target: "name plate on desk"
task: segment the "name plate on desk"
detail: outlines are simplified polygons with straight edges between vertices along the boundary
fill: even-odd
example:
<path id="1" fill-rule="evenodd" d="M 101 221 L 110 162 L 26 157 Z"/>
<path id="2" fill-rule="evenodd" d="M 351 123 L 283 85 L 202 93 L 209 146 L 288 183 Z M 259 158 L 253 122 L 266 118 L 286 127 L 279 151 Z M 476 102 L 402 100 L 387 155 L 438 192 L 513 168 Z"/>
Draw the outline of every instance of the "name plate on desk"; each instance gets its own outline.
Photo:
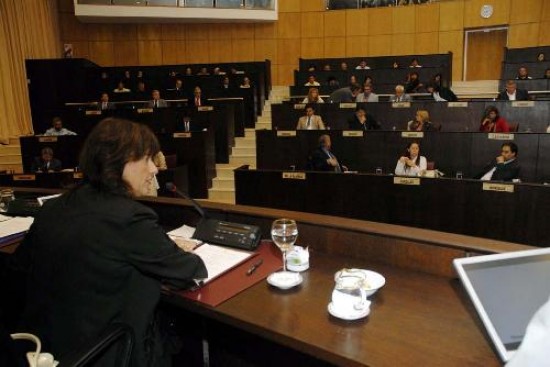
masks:
<path id="1" fill-rule="evenodd" d="M 173 133 L 173 138 L 191 138 L 192 136 L 193 135 L 189 132 L 176 132 L 178 133 Z"/>
<path id="2" fill-rule="evenodd" d="M 496 183 L 484 182 L 482 187 L 484 192 L 485 191 L 493 191 L 510 193 L 514 193 L 514 185 L 510 184 L 500 184 Z"/>
<path id="3" fill-rule="evenodd" d="M 356 103 L 354 102 L 352 103 L 340 103 L 339 106 L 340 109 L 355 109 L 356 107 Z"/>
<path id="4" fill-rule="evenodd" d="M 83 177 L 83 173 L 81 172 L 74 172 L 73 174 L 73 178 L 76 179 L 82 179 Z"/>
<path id="5" fill-rule="evenodd" d="M 423 132 L 415 131 L 405 131 L 401 133 L 401 137 L 404 138 L 422 138 L 424 137 L 424 133 Z"/>
<path id="6" fill-rule="evenodd" d="M 292 130 L 278 130 L 277 133 L 277 137 L 295 137 L 296 135 L 296 131 Z"/>
<path id="7" fill-rule="evenodd" d="M 214 109 L 214 107 L 212 106 L 199 106 L 198 108 L 197 106 L 197 111 L 202 112 L 213 111 Z"/>
<path id="8" fill-rule="evenodd" d="M 411 107 L 411 103 L 409 102 L 393 102 L 392 104 L 392 108 L 409 108 Z"/>
<path id="9" fill-rule="evenodd" d="M 489 133 L 488 135 L 488 139 L 493 140 L 505 140 L 509 141 L 514 140 L 514 134 L 502 133 Z"/>
<path id="10" fill-rule="evenodd" d="M 399 185 L 411 185 L 415 186 L 420 185 L 420 178 L 402 177 L 394 177 L 394 184 Z"/>
<path id="11" fill-rule="evenodd" d="M 512 103 L 512 107 L 527 108 L 533 107 L 535 106 L 535 102 L 533 101 L 513 101 Z"/>
<path id="12" fill-rule="evenodd" d="M 36 179 L 36 175 L 32 174 L 15 174 L 17 175 L 13 175 L 13 181 L 35 181 Z"/>
<path id="13" fill-rule="evenodd" d="M 345 137 L 363 137 L 363 131 L 348 130 L 344 130 L 343 132 L 342 130 L 342 136 Z"/>
<path id="14" fill-rule="evenodd" d="M 40 136 L 42 137 L 38 137 L 38 142 L 43 143 L 51 143 L 59 141 L 57 136 Z"/>
<path id="15" fill-rule="evenodd" d="M 293 171 L 289 172 L 283 172 L 282 174 L 282 178 L 285 179 L 304 180 L 306 180 L 306 173 L 302 172 L 296 172 Z"/>
<path id="16" fill-rule="evenodd" d="M 153 108 L 138 108 L 137 110 L 138 114 L 153 113 Z"/>
<path id="17" fill-rule="evenodd" d="M 294 109 L 297 110 L 303 110 L 305 108 L 306 104 L 302 103 L 298 103 L 300 104 L 294 104 Z"/>
<path id="18" fill-rule="evenodd" d="M 448 102 L 447 106 L 449 107 L 447 108 L 467 108 L 468 106 L 468 102 Z"/>
<path id="19" fill-rule="evenodd" d="M 100 115 L 103 113 L 99 110 L 86 110 L 85 113 L 85 115 Z"/>

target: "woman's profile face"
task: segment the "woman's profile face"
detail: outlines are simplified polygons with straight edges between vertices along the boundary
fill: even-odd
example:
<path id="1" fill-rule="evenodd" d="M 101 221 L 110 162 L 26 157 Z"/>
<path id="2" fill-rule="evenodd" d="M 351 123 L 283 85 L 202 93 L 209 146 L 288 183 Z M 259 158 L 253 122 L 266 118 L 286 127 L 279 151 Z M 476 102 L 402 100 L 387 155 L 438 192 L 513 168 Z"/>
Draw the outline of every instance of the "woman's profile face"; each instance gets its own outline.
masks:
<path id="1" fill-rule="evenodd" d="M 420 149 L 418 144 L 415 143 L 411 145 L 408 150 L 409 150 L 410 155 L 412 158 L 417 157 L 419 153 L 419 149 Z"/>
<path id="2" fill-rule="evenodd" d="M 129 185 L 134 196 L 145 196 L 148 192 L 154 176 L 158 171 L 150 156 L 145 156 L 137 161 L 130 161 L 126 163 L 123 170 L 122 179 Z"/>

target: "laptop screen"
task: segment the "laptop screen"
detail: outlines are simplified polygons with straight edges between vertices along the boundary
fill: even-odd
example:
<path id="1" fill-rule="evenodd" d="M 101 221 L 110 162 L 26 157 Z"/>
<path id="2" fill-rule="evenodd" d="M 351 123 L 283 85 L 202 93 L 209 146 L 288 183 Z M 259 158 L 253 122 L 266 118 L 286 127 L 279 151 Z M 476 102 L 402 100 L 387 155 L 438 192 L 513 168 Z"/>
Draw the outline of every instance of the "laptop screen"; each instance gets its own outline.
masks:
<path id="1" fill-rule="evenodd" d="M 502 254 L 473 257 L 455 260 L 454 265 L 480 317 L 502 360 L 507 362 L 522 342 L 526 328 L 533 315 L 548 299 L 550 295 L 550 249 L 537 249 Z"/>

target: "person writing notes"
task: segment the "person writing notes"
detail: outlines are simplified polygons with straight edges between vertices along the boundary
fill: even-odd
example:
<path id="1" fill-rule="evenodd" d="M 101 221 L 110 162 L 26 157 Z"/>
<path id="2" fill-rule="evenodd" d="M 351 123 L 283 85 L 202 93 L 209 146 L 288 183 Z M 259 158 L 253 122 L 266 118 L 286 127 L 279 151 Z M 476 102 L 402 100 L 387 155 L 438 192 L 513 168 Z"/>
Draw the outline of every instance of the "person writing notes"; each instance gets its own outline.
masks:
<path id="1" fill-rule="evenodd" d="M 207 271 L 203 262 L 197 255 L 182 250 L 166 234 L 160 226 L 156 212 L 134 199 L 146 194 L 157 171 L 152 158 L 161 150 L 157 138 L 145 125 L 119 119 L 109 118 L 99 123 L 89 135 L 82 149 L 79 166 L 83 174 L 83 183 L 57 198 L 48 200 L 41 209 L 24 240 L 14 255 L 19 269 L 27 269 L 27 301 L 22 320 L 21 330 L 38 335 L 45 349 L 57 356 L 73 352 L 98 337 L 110 324 L 119 322 L 129 325 L 133 330 L 135 340 L 130 365 L 139 367 L 163 365 L 163 346 L 158 324 L 155 320 L 155 310 L 161 294 L 161 286 L 181 288 L 191 285 L 193 279 L 207 278 Z M 113 354 L 109 354 L 94 365 L 109 366 L 117 365 Z"/>
<path id="2" fill-rule="evenodd" d="M 398 161 L 395 170 L 395 174 L 401 176 L 419 176 L 426 171 L 427 167 L 427 161 L 425 157 L 420 155 L 420 148 L 419 143 L 415 142 L 411 142 L 408 146 L 404 155 L 401 156 Z"/>

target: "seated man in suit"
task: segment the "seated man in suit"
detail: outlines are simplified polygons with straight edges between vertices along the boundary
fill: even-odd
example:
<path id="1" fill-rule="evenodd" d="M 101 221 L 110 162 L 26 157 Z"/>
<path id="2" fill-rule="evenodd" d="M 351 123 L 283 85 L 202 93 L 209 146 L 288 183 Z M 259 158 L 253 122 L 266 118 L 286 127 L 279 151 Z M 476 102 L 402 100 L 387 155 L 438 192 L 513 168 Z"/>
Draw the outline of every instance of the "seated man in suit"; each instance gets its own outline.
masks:
<path id="1" fill-rule="evenodd" d="M 356 102 L 378 102 L 379 100 L 379 96 L 373 92 L 373 88 L 371 83 L 369 82 L 365 82 L 363 88 L 363 92 L 358 94 L 356 98 Z"/>
<path id="2" fill-rule="evenodd" d="M 193 95 L 188 99 L 188 105 L 191 106 L 198 107 L 208 105 L 207 99 L 203 94 L 201 88 L 198 86 L 196 86 L 193 91 Z"/>
<path id="3" fill-rule="evenodd" d="M 181 121 L 181 126 L 180 124 L 177 128 L 178 131 L 188 132 L 192 132 L 201 131 L 203 130 L 199 124 L 191 120 L 191 119 L 188 113 L 185 113 Z"/>
<path id="4" fill-rule="evenodd" d="M 349 130 L 376 130 L 380 129 L 380 126 L 374 117 L 366 112 L 364 107 L 360 105 L 356 108 L 355 114 L 348 120 Z"/>
<path id="5" fill-rule="evenodd" d="M 160 94 L 159 90 L 153 90 L 152 93 L 152 100 L 148 101 L 147 106 L 150 108 L 164 108 L 168 107 L 168 102 L 167 102 L 163 99 L 160 98 Z"/>
<path id="6" fill-rule="evenodd" d="M 325 126 L 320 116 L 316 115 L 313 106 L 308 104 L 305 108 L 306 114 L 305 116 L 300 117 L 295 130 L 325 130 Z"/>
<path id="7" fill-rule="evenodd" d="M 529 96 L 527 91 L 522 89 L 518 89 L 515 80 L 508 80 L 506 83 L 506 89 L 498 94 L 497 100 L 521 101 L 529 100 Z"/>
<path id="8" fill-rule="evenodd" d="M 348 168 L 340 163 L 336 157 L 331 151 L 331 141 L 330 136 L 325 134 L 320 136 L 319 141 L 319 146 L 312 154 L 309 158 L 308 164 L 307 168 L 313 170 L 318 171 L 322 171 L 343 172 L 348 170 Z"/>
<path id="9" fill-rule="evenodd" d="M 134 94 L 134 97 L 136 100 L 143 101 L 148 99 L 150 95 L 148 91 L 147 90 L 146 85 L 144 81 L 139 81 L 137 84 L 137 88 Z"/>
<path id="10" fill-rule="evenodd" d="M 512 142 L 507 142 L 501 145 L 501 154 L 493 161 L 487 164 L 481 172 L 473 178 L 484 180 L 510 181 L 520 178 L 520 166 L 517 160 L 518 148 L 516 144 Z"/>
<path id="11" fill-rule="evenodd" d="M 397 85 L 395 88 L 395 95 L 390 96 L 390 102 L 411 102 L 412 100 L 411 96 L 405 93 L 405 89 L 403 85 Z"/>
<path id="12" fill-rule="evenodd" d="M 34 173 L 41 173 L 41 172 L 45 173 L 59 171 L 62 169 L 62 164 L 60 160 L 54 158 L 53 152 L 52 148 L 48 147 L 44 147 L 41 151 L 41 156 L 35 158 L 31 167 L 31 172 Z"/>
<path id="13" fill-rule="evenodd" d="M 174 99 L 183 99 L 184 97 L 183 83 L 181 79 L 179 78 L 175 80 L 175 83 L 173 88 L 166 89 L 168 90 L 170 96 Z"/>
<path id="14" fill-rule="evenodd" d="M 56 136 L 73 135 L 77 135 L 76 133 L 67 129 L 63 127 L 62 123 L 62 119 L 59 117 L 54 117 L 52 120 L 52 128 L 46 130 L 45 134 L 43 135 L 50 136 Z"/>
<path id="15" fill-rule="evenodd" d="M 101 94 L 100 102 L 98 102 L 97 107 L 98 110 L 103 111 L 109 110 L 113 110 L 116 108 L 114 104 L 115 103 L 109 102 L 109 97 L 108 93 L 105 92 Z"/>

